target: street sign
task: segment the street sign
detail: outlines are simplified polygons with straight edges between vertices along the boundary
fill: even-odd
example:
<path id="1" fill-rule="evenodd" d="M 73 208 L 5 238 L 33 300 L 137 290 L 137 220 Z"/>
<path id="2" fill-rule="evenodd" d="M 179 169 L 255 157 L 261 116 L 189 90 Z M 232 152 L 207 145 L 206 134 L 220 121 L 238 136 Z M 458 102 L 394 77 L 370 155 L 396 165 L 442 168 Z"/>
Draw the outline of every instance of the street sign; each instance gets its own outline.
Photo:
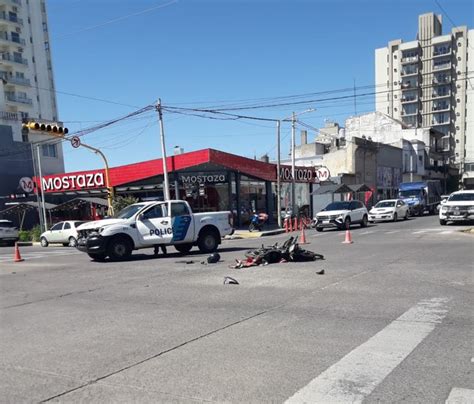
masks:
<path id="1" fill-rule="evenodd" d="M 22 188 L 24 192 L 29 193 L 33 192 L 34 188 L 34 184 L 32 179 L 29 177 L 23 177 L 19 180 L 19 184 L 21 188 Z"/>
<path id="2" fill-rule="evenodd" d="M 320 167 L 316 169 L 316 175 L 317 177 L 320 181 L 324 181 L 329 180 L 330 176 L 330 172 L 328 168 L 326 167 Z"/>
<path id="3" fill-rule="evenodd" d="M 79 137 L 77 136 L 73 136 L 70 141 L 71 141 L 71 144 L 73 148 L 77 148 L 81 145 L 81 141 Z"/>

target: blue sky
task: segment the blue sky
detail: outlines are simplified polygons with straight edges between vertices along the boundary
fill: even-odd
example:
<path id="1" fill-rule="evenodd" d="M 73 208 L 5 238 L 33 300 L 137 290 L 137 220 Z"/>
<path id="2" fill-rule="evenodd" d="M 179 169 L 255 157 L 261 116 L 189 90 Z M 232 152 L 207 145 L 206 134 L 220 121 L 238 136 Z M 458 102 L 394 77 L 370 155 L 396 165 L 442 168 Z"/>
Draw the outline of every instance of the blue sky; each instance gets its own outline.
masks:
<path id="1" fill-rule="evenodd" d="M 314 93 L 374 85 L 374 50 L 394 39 L 413 40 L 416 36 L 418 15 L 427 12 L 444 14 L 434 0 L 176 0 L 48 0 L 49 29 L 60 118 L 72 133 L 127 114 L 161 99 L 164 106 L 199 108 L 241 102 L 259 105 L 280 102 L 275 97 Z M 176 144 L 188 151 L 210 147 L 250 157 L 268 152 L 272 159 L 275 155 L 275 123 L 259 121 L 214 120 L 165 112 L 164 122 L 168 155 Z M 157 114 L 151 111 L 137 117 L 84 136 L 83 141 L 104 151 L 112 166 L 161 157 Z M 312 107 L 317 111 L 301 116 L 301 120 L 314 127 L 322 127 L 325 119 L 343 122 L 348 116 L 374 110 L 373 98 L 359 96 L 355 107 L 352 99 L 239 111 L 240 114 L 271 118 L 285 118 L 293 112 Z M 449 17 L 443 14 L 443 32 L 449 32 L 453 24 L 473 26 L 473 0 L 437 0 Z M 102 165 L 98 157 L 85 150 L 76 150 L 64 144 L 66 171 L 97 168 Z M 289 152 L 289 124 L 282 127 L 282 156 Z M 318 99 L 350 94 L 349 92 L 315 95 L 306 99 Z M 107 99 L 110 103 L 93 100 L 88 98 Z"/>

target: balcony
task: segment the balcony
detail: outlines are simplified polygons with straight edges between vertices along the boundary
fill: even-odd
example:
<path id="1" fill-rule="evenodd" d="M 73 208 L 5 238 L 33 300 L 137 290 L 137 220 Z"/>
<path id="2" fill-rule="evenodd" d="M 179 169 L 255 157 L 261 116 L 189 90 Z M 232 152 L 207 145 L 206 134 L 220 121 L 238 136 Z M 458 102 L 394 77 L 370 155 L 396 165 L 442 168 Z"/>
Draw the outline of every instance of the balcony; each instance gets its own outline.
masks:
<path id="1" fill-rule="evenodd" d="M 432 99 L 437 99 L 442 98 L 451 97 L 451 91 L 446 91 L 448 92 L 438 93 L 432 93 Z"/>
<path id="2" fill-rule="evenodd" d="M 31 83 L 29 79 L 16 77 L 12 77 L 6 78 L 7 77 L 3 78 L 7 81 L 7 84 L 12 84 L 17 85 L 30 87 L 31 85 Z"/>
<path id="3" fill-rule="evenodd" d="M 11 42 L 21 45 L 26 45 L 26 44 L 25 40 L 19 37 L 11 36 L 13 35 L 6 33 L 8 32 L 1 31 L 0 34 L 0 39 L 4 41 Z"/>
<path id="4" fill-rule="evenodd" d="M 448 48 L 444 49 L 435 49 L 433 52 L 433 58 L 439 58 L 437 57 L 447 56 L 452 54 L 452 52 L 451 48 Z"/>
<path id="5" fill-rule="evenodd" d="M 418 75 L 419 71 L 417 69 L 415 70 L 401 71 L 401 76 L 404 77 Z"/>
<path id="6" fill-rule="evenodd" d="M 403 109 L 401 112 L 401 116 L 404 117 L 415 116 L 419 114 L 418 110 L 412 111 L 403 111 Z"/>
<path id="7" fill-rule="evenodd" d="M 14 112 L 0 111 L 0 120 L 9 121 L 17 121 L 21 120 L 18 114 L 19 113 Z"/>
<path id="8" fill-rule="evenodd" d="M 433 84 L 450 84 L 451 82 L 451 77 L 437 77 L 435 76 L 432 81 Z"/>
<path id="9" fill-rule="evenodd" d="M 0 12 L 0 20 L 1 20 L 14 23 L 19 25 L 22 26 L 23 26 L 23 19 L 13 16 L 9 14 L 4 11 Z"/>
<path id="10" fill-rule="evenodd" d="M 22 64 L 20 65 L 28 66 L 28 62 L 27 59 L 20 57 L 16 57 L 8 53 L 2 53 L 1 55 L 1 59 L 15 63 Z"/>
<path id="11" fill-rule="evenodd" d="M 18 103 L 29 105 L 32 105 L 32 99 L 25 97 L 18 97 L 17 95 L 9 93 L 5 93 L 5 96 L 8 101 Z"/>
<path id="12" fill-rule="evenodd" d="M 434 112 L 440 113 L 443 112 L 449 112 L 451 109 L 449 104 L 445 105 L 433 105 L 432 110 Z"/>
<path id="13" fill-rule="evenodd" d="M 402 90 L 411 89 L 417 88 L 418 86 L 418 82 L 413 82 L 407 81 L 409 82 L 402 82 L 401 85 Z"/>
<path id="14" fill-rule="evenodd" d="M 401 101 L 402 104 L 418 102 L 419 100 L 418 96 L 408 97 L 406 97 L 402 96 Z"/>
<path id="15" fill-rule="evenodd" d="M 419 62 L 419 55 L 414 55 L 416 56 L 410 56 L 404 57 L 401 59 L 401 63 L 404 64 L 414 63 Z"/>
<path id="16" fill-rule="evenodd" d="M 442 64 L 434 64 L 433 67 L 433 71 L 437 71 L 450 70 L 451 68 L 451 63 L 450 61 Z"/>

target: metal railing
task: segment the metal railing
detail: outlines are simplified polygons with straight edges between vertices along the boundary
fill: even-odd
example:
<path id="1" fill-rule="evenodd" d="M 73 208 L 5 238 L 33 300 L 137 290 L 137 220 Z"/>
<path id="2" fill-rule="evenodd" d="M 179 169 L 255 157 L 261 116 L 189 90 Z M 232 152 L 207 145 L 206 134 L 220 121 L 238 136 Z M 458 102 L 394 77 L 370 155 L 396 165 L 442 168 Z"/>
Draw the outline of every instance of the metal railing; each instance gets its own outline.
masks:
<path id="1" fill-rule="evenodd" d="M 8 101 L 14 102 L 31 105 L 32 103 L 32 99 L 24 97 L 19 97 L 13 94 L 6 93 L 5 96 Z"/>
<path id="2" fill-rule="evenodd" d="M 28 60 L 24 58 L 19 57 L 15 57 L 8 53 L 4 52 L 5 53 L 1 53 L 1 59 L 25 65 L 27 66 L 28 64 Z"/>

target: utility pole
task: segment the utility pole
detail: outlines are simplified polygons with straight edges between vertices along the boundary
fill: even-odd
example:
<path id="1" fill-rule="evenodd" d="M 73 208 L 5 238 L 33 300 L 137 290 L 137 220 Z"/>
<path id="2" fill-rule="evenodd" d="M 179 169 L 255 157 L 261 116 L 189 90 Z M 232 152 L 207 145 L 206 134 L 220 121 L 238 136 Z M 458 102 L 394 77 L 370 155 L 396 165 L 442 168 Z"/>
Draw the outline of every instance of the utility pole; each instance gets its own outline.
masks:
<path id="1" fill-rule="evenodd" d="M 38 212 L 40 227 L 42 230 L 44 227 L 42 211 L 42 207 L 40 198 L 39 189 L 37 189 L 35 193 L 36 195 L 36 199 L 38 207 Z M 34 147 L 35 147 L 33 143 L 31 143 L 31 151 L 32 157 L 33 173 L 35 178 L 38 178 L 36 166 L 36 161 L 34 151 Z M 40 177 L 40 185 L 41 183 L 42 179 Z"/>
<path id="2" fill-rule="evenodd" d="M 43 187 L 43 179 L 41 165 L 41 161 L 40 150 L 39 146 L 36 146 L 37 148 L 38 163 L 39 173 L 40 184 L 41 200 L 41 208 L 43 217 L 43 221 L 44 231 L 48 231 L 48 226 L 46 214 L 45 201 Z"/>
<path id="3" fill-rule="evenodd" d="M 158 103 L 156 108 L 158 113 L 160 125 L 160 136 L 162 152 L 163 171 L 164 177 L 164 200 L 166 201 L 170 200 L 169 181 L 168 176 L 167 163 L 166 158 L 167 160 L 166 152 L 164 132 L 162 113 L 161 102 L 159 98 Z"/>
<path id="4" fill-rule="evenodd" d="M 295 194 L 295 181 L 296 177 L 295 156 L 295 131 L 296 115 L 294 111 L 292 114 L 291 122 L 292 121 L 291 144 L 291 153 L 292 175 L 291 194 L 291 198 L 292 214 L 295 215 L 295 199 L 296 201 Z"/>
<path id="5" fill-rule="evenodd" d="M 280 133 L 281 121 L 277 119 L 277 187 L 276 191 L 277 199 L 277 218 L 278 226 L 280 227 L 282 226 L 281 215 L 281 198 L 280 193 L 281 195 L 280 186 L 281 188 L 280 169 L 281 160 L 280 151 Z"/>

